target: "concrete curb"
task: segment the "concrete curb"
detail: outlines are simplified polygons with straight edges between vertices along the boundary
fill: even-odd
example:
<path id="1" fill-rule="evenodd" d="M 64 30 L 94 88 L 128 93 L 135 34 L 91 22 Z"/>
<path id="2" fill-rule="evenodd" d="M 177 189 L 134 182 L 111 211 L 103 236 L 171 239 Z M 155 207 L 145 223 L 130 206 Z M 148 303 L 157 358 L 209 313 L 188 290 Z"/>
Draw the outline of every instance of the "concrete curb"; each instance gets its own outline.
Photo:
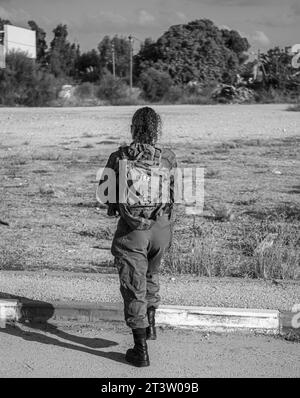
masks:
<path id="1" fill-rule="evenodd" d="M 289 313 L 281 313 L 275 310 L 224 308 L 217 308 L 190 306 L 161 306 L 157 312 L 157 325 L 173 327 L 194 328 L 211 332 L 234 331 L 243 331 L 250 332 L 278 334 L 283 331 L 284 327 L 287 328 L 291 318 Z M 123 308 L 122 303 L 102 303 L 98 304 L 84 303 L 50 303 L 26 300 L 22 302 L 17 300 L 0 300 L 0 321 L 5 324 L 6 321 L 30 322 L 46 322 L 52 320 L 63 320 L 83 322 L 110 321 L 124 321 Z"/>
<path id="2" fill-rule="evenodd" d="M 15 321 L 20 317 L 19 308 L 19 304 L 18 300 L 2 300 L 1 298 L 0 303 L 0 328 L 4 328 L 5 326 L 7 321 Z"/>

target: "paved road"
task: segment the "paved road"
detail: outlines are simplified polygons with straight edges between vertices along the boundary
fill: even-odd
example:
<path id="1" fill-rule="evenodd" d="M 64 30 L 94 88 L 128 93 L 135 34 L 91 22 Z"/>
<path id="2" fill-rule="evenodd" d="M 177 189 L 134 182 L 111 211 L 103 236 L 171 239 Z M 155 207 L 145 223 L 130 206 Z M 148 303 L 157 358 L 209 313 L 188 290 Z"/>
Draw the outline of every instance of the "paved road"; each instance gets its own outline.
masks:
<path id="1" fill-rule="evenodd" d="M 189 331 L 164 329 L 159 331 L 159 340 L 149 342 L 151 361 L 151 367 L 139 369 L 131 366 L 124 361 L 124 353 L 131 344 L 131 336 L 127 329 L 118 325 L 104 324 L 91 325 L 65 324 L 52 324 L 47 327 L 11 326 L 0 330 L 0 377 L 134 377 L 285 377 L 300 377 L 300 344 L 285 341 L 279 338 L 268 336 L 250 336 L 239 334 L 218 335 L 214 334 L 205 334 L 195 331 Z"/>

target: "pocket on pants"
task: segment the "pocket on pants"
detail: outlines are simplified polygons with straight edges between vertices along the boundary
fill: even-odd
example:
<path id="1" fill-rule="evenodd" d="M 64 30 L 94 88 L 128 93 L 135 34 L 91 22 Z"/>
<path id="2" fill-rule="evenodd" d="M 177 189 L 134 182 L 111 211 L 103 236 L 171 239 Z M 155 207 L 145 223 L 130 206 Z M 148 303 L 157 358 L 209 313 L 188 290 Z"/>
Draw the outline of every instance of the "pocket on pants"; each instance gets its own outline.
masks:
<path id="1" fill-rule="evenodd" d="M 123 297 L 130 298 L 142 299 L 144 297 L 146 290 L 146 279 L 141 274 L 137 272 L 135 268 L 124 259 L 122 258 L 115 258 L 115 264 L 118 270 L 119 274 L 120 284 Z"/>

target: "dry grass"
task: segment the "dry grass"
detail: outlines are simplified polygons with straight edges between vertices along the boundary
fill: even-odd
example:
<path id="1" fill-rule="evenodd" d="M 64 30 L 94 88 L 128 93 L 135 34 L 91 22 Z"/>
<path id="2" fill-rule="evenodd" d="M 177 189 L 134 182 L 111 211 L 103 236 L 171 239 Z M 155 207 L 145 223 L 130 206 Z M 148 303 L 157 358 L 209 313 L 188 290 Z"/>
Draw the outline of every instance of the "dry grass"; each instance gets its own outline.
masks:
<path id="1" fill-rule="evenodd" d="M 110 228 L 112 227 L 106 226 L 108 227 L 98 227 L 98 228 L 94 230 L 90 229 L 83 230 L 78 232 L 79 235 L 83 237 L 92 238 L 94 238 L 98 240 L 102 239 L 103 240 L 110 240 L 112 239 L 114 235 L 114 231 Z"/>
<path id="2" fill-rule="evenodd" d="M 25 253 L 24 249 L 22 249 L 15 247 L 9 247 L 5 246 L 5 247 L 1 246 L 0 249 L 0 270 L 23 270 L 26 268 L 25 265 Z"/>
<path id="3" fill-rule="evenodd" d="M 235 116 L 227 124 L 224 115 L 217 130 L 223 135 L 216 141 L 213 124 L 227 108 L 214 107 L 214 119 L 209 117 L 210 108 L 181 108 L 171 109 L 165 127 L 171 126 L 168 135 L 181 167 L 205 166 L 205 214 L 196 218 L 195 222 L 182 211 L 178 209 L 174 237 L 174 245 L 164 260 L 163 272 L 212 276 L 229 276 L 259 278 L 299 278 L 299 142 L 296 130 L 284 132 L 282 119 L 286 118 L 287 127 L 296 115 L 290 112 L 280 112 L 280 116 L 274 125 L 268 126 L 277 114 L 264 107 L 264 116 L 268 117 L 267 122 L 261 116 L 258 139 L 251 130 L 256 121 L 244 124 L 243 107 L 236 109 Z M 106 216 L 106 209 L 96 202 L 96 173 L 99 167 L 104 167 L 109 154 L 116 149 L 124 137 L 123 132 L 129 119 L 120 117 L 119 112 L 106 110 L 84 112 L 42 110 L 38 119 L 33 119 L 37 110 L 30 116 L 30 110 L 14 110 L 14 117 L 10 123 L 10 129 L 17 129 L 0 150 L 1 168 L 0 177 L 1 211 L 0 218 L 8 221 L 10 226 L 1 228 L 1 258 L 1 266 L 6 268 L 21 267 L 28 269 L 88 270 L 95 264 L 111 263 L 109 259 L 101 249 L 110 247 L 117 220 Z M 49 134 L 40 130 L 42 122 L 46 127 L 50 117 L 52 122 L 65 124 Z M 30 262 L 25 251 L 15 252 L 15 236 L 20 235 L 18 247 L 30 248 Z M 36 133 L 32 141 L 24 147 L 24 141 L 34 129 Z M 69 143 L 70 151 L 64 151 L 58 147 L 62 142 Z M 191 111 L 199 116 L 192 129 Z M 233 125 L 238 118 L 241 122 L 232 133 Z M 7 119 L 0 115 L 0 124 L 5 125 Z M 173 143 L 172 129 L 178 129 Z M 87 135 L 82 132 L 94 132 L 93 138 Z M 273 244 L 267 240 L 275 234 Z M 100 272 L 104 271 L 102 266 L 95 269 Z M 247 114 L 252 112 L 252 108 L 247 108 Z M 91 146 L 82 148 L 88 142 Z"/>
<path id="4" fill-rule="evenodd" d="M 40 152 L 32 154 L 32 160 L 35 161 L 58 161 L 60 157 L 60 154 L 56 152 L 52 151 L 48 151 L 44 152 Z"/>
<path id="5" fill-rule="evenodd" d="M 220 224 L 212 221 L 208 222 L 204 220 L 195 223 L 185 230 L 185 236 L 182 240 L 183 231 L 175 231 L 173 244 L 165 259 L 163 269 L 165 273 L 180 274 L 194 274 L 200 276 L 209 276 L 222 277 L 227 276 L 272 279 L 300 279 L 300 235 L 296 224 L 289 224 L 279 219 L 273 222 L 267 221 L 258 222 L 250 219 L 245 223 L 237 222 Z"/>

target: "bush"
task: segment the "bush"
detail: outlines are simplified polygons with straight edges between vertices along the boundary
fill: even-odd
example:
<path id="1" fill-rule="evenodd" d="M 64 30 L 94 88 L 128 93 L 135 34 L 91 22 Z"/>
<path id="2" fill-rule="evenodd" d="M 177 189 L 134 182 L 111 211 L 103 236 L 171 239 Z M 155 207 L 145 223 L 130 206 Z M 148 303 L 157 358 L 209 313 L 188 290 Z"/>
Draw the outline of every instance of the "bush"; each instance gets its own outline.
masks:
<path id="1" fill-rule="evenodd" d="M 166 94 L 164 95 L 163 100 L 164 103 L 168 103 L 173 104 L 180 103 L 183 97 L 184 93 L 182 88 L 178 86 L 171 86 Z"/>
<path id="2" fill-rule="evenodd" d="M 159 71 L 151 67 L 146 70 L 140 75 L 140 84 L 143 91 L 143 95 L 145 99 L 154 102 L 162 100 L 164 96 L 166 96 L 172 86 L 172 82 L 171 78 L 168 73 Z"/>
<path id="3" fill-rule="evenodd" d="M 7 65 L 6 69 L 0 71 L 0 104 L 7 106 L 19 105 L 30 106 L 42 106 L 47 104 L 56 97 L 57 91 L 57 82 L 54 76 L 42 69 L 37 65 L 22 52 L 11 52 L 7 57 Z"/>
<path id="4" fill-rule="evenodd" d="M 296 105 L 288 107 L 288 109 L 286 110 L 291 111 L 300 112 L 300 104 L 296 104 Z"/>
<path id="5" fill-rule="evenodd" d="M 126 98 L 128 95 L 128 87 L 126 83 L 122 79 L 114 78 L 112 74 L 106 73 L 101 80 L 96 94 L 99 99 L 108 101 L 113 104 L 123 98 Z"/>
<path id="6" fill-rule="evenodd" d="M 255 90 L 255 98 L 256 102 L 263 103 L 288 103 L 295 102 L 294 95 L 292 92 L 284 91 L 277 89 L 277 90 L 273 88 L 265 89 L 261 89 L 259 88 Z"/>
<path id="7" fill-rule="evenodd" d="M 85 82 L 80 85 L 76 87 L 75 92 L 75 96 L 81 99 L 90 99 L 94 97 L 95 95 L 95 85 L 89 82 Z"/>

